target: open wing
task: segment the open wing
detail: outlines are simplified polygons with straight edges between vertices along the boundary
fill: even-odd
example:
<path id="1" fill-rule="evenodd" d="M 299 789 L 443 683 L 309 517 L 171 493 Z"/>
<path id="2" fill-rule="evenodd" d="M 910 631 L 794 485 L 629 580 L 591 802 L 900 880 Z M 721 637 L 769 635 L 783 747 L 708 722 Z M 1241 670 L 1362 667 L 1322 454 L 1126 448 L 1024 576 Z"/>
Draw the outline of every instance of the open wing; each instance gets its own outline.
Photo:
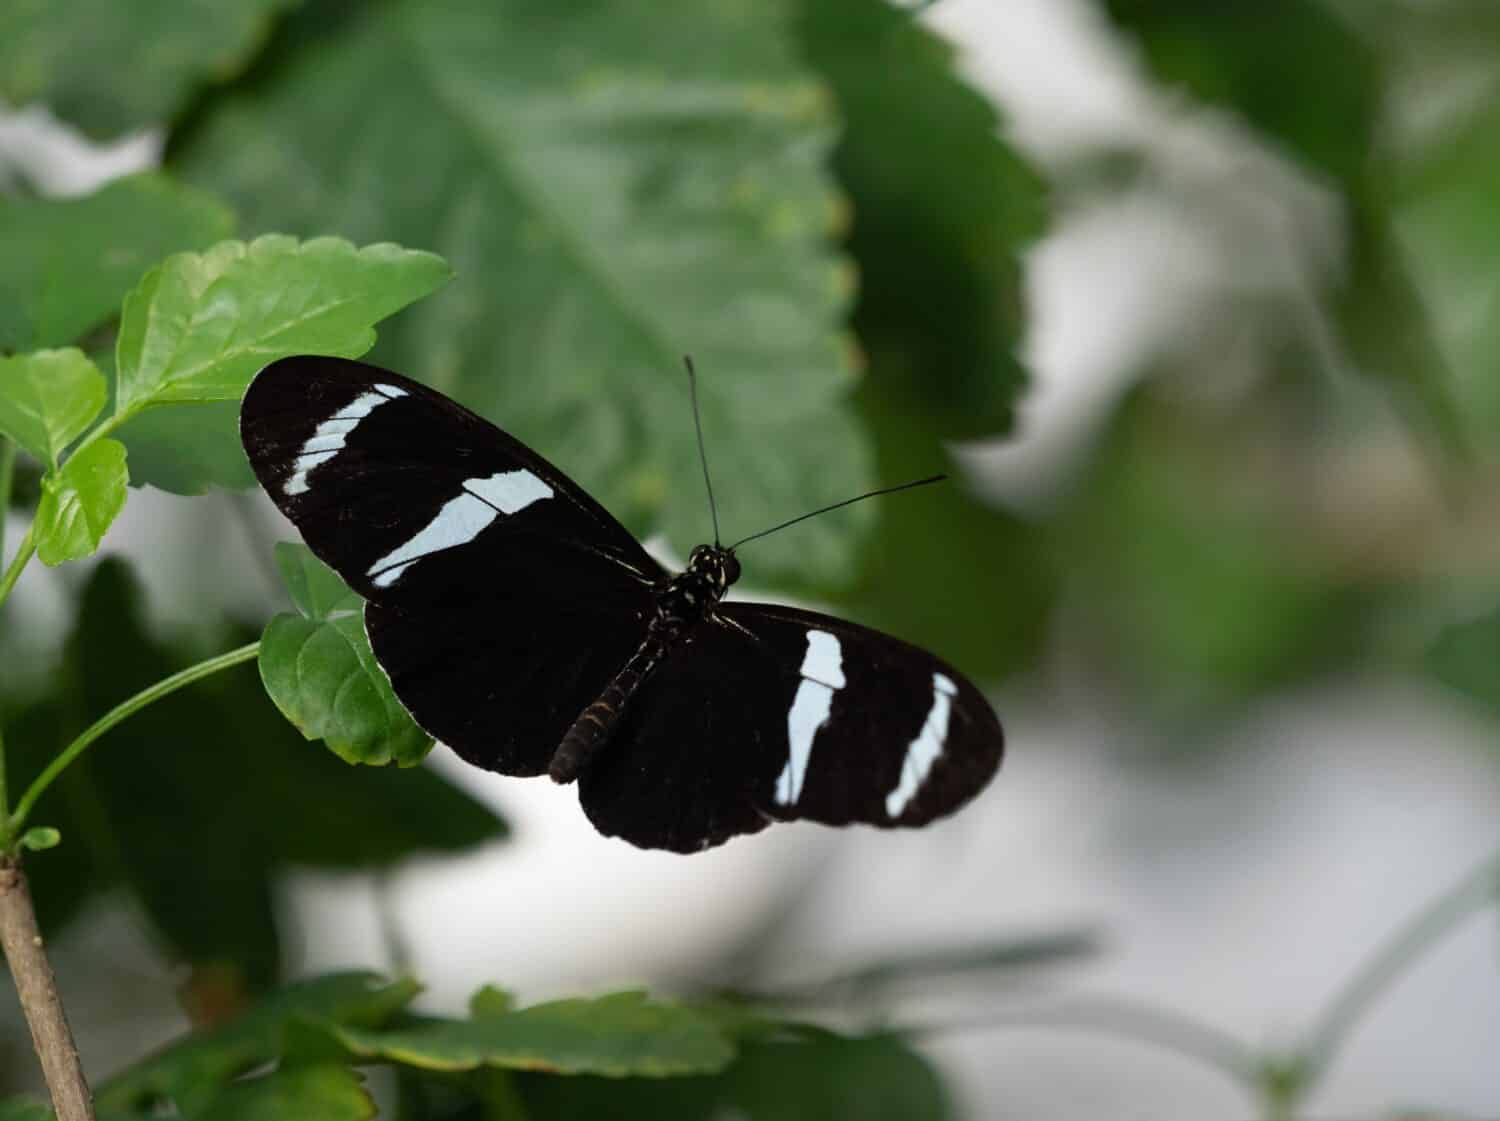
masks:
<path id="1" fill-rule="evenodd" d="M 367 600 L 366 625 L 374 651 L 400 699 L 424 729 L 478 766 L 511 774 L 541 774 L 569 723 L 599 692 L 640 641 L 653 606 L 652 585 L 666 575 L 622 526 L 557 468 L 477 415 L 410 379 L 363 363 L 328 357 L 294 357 L 272 363 L 252 380 L 241 409 L 241 438 L 258 480 L 314 551 Z"/>
<path id="2" fill-rule="evenodd" d="M 972 683 L 933 655 L 882 633 L 824 615 L 769 605 L 726 603 L 676 647 L 640 689 L 614 738 L 579 779 L 583 808 L 598 829 L 642 846 L 694 852 L 778 820 L 809 819 L 836 826 L 856 822 L 889 828 L 919 826 L 953 811 L 980 791 L 999 768 L 1004 735 L 990 705 Z"/>

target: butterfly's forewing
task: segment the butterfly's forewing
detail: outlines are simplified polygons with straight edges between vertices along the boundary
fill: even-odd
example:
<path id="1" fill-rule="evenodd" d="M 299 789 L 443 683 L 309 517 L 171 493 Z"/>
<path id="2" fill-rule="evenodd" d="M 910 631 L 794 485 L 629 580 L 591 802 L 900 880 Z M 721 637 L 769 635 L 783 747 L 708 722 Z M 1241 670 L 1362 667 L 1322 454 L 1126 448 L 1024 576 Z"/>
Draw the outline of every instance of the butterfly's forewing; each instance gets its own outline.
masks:
<path id="1" fill-rule="evenodd" d="M 510 774 L 541 774 L 566 729 L 637 646 L 654 605 L 652 586 L 664 573 L 622 526 L 551 464 L 470 411 L 411 380 L 362 363 L 326 357 L 297 357 L 272 363 L 252 381 L 241 410 L 241 438 L 259 481 L 317 554 L 367 600 L 366 621 L 371 643 L 398 696 L 422 727 L 477 765 Z"/>
<path id="2" fill-rule="evenodd" d="M 923 650 L 870 629 L 819 614 L 758 604 L 724 603 L 662 662 L 634 699 L 615 738 L 580 778 L 583 807 L 599 831 L 645 846 L 694 852 L 777 820 L 802 818 L 835 825 L 859 822 L 886 827 L 919 826 L 956 809 L 984 787 L 998 767 L 1003 753 L 1003 732 L 987 700 L 964 676 Z"/>

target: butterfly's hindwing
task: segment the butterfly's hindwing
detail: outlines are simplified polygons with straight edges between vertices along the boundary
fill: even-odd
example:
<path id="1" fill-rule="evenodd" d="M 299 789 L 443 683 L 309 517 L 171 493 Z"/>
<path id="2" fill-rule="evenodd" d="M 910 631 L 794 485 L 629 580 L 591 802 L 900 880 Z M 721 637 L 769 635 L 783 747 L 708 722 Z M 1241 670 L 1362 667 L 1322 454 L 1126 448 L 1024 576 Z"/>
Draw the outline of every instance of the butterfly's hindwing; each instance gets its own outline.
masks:
<path id="1" fill-rule="evenodd" d="M 829 616 L 760 604 L 723 603 L 676 648 L 641 688 L 615 737 L 580 780 L 583 806 L 598 829 L 644 846 L 696 851 L 779 819 L 807 819 L 835 825 L 859 822 L 886 827 L 918 826 L 951 812 L 983 788 L 1000 764 L 1004 738 L 992 709 L 974 685 L 932 655 L 886 635 Z"/>
<path id="2" fill-rule="evenodd" d="M 310 548 L 368 600 L 365 629 L 398 697 L 424 729 L 477 765 L 508 774 L 541 774 L 569 723 L 600 691 L 638 643 L 654 606 L 653 585 L 664 573 L 623 527 L 556 468 L 487 422 L 420 384 L 363 363 L 309 356 L 278 361 L 256 375 L 241 407 L 241 435 L 253 469 L 270 496 L 299 529 Z"/>

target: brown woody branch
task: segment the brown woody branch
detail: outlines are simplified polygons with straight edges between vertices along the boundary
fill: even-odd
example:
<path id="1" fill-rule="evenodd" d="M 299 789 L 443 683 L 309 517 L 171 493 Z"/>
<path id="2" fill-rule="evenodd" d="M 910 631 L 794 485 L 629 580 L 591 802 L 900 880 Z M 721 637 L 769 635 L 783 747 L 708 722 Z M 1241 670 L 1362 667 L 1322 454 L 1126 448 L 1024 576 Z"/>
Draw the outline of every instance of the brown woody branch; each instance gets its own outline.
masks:
<path id="1" fill-rule="evenodd" d="M 92 1100 L 37 923 L 27 882 L 17 857 L 0 857 L 0 941 L 39 1057 L 58 1121 L 95 1121 Z"/>

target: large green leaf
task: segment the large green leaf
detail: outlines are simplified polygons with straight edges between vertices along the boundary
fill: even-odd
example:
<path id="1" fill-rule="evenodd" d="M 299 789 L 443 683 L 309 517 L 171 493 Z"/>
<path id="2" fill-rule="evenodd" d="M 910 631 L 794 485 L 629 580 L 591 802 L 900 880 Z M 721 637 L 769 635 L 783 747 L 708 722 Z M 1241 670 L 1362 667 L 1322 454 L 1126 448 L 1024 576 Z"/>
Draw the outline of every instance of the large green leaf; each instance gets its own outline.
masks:
<path id="1" fill-rule="evenodd" d="M 311 1020 L 336 1025 L 372 1026 L 381 1024 L 410 1001 L 419 987 L 411 981 L 389 982 L 371 973 L 340 973 L 300 982 L 262 998 L 250 1011 L 222 1027 L 189 1035 L 99 1086 L 96 1097 L 101 1110 L 136 1109 L 169 1099 L 190 1116 L 218 1097 L 219 1091 L 238 1075 L 282 1056 L 287 1028 L 295 1022 Z"/>
<path id="2" fill-rule="evenodd" d="M 434 1021 L 405 1030 L 375 1031 L 346 1027 L 331 1029 L 332 1036 L 359 1061 L 383 1060 L 436 1071 L 455 1072 L 491 1067 L 569 1074 L 660 1077 L 714 1072 L 725 1068 L 735 1051 L 711 1017 L 689 1007 L 652 1001 L 642 992 L 624 992 L 594 999 L 562 1000 L 511 1011 L 488 1007 L 468 1021 Z"/>
<path id="3" fill-rule="evenodd" d="M 913 424 L 935 427 L 950 437 L 988 435 L 1010 428 L 1013 402 L 1027 379 L 1016 355 L 1021 339 L 1022 283 L 1020 253 L 1040 232 L 1045 207 L 1041 180 L 1002 139 L 1000 121 L 988 100 L 957 77 L 953 49 L 887 0 L 802 0 L 799 27 L 809 61 L 829 83 L 845 123 L 834 156 L 834 169 L 854 208 L 849 245 L 859 267 L 860 289 L 854 320 L 872 381 L 901 404 Z"/>
<path id="4" fill-rule="evenodd" d="M 1042 643 L 1061 577 L 1054 546 L 1044 529 L 986 505 L 969 494 L 960 478 L 943 484 L 878 500 L 876 531 L 870 549 L 862 556 L 857 584 L 833 598 L 861 620 L 929 648 L 979 680 L 993 680 L 1028 664 Z M 944 444 L 929 425 L 914 425 L 897 386 L 893 400 L 873 376 L 860 395 L 860 405 L 875 437 L 881 480 L 891 485 L 930 474 L 948 463 Z"/>
<path id="5" fill-rule="evenodd" d="M 233 214 L 209 194 L 176 183 L 159 172 L 147 172 L 118 179 L 90 195 L 78 198 L 0 198 L 0 307 L 0 351 L 64 345 L 78 341 L 86 332 L 118 314 L 122 298 L 149 267 L 170 253 L 202 247 L 228 236 L 233 229 Z M 0 58 L 17 45 L 0 30 Z M 44 5 L 56 11 L 70 10 L 72 5 Z M 0 60 L 0 75 L 13 72 Z"/>
<path id="6" fill-rule="evenodd" d="M 43 478 L 43 491 L 34 522 L 38 556 L 45 564 L 54 565 L 92 555 L 98 548 L 106 531 L 124 506 L 129 479 L 124 445 L 115 440 L 103 439 L 82 448 L 67 460 L 58 475 Z"/>
<path id="7" fill-rule="evenodd" d="M 722 1075 L 655 1082 L 640 1079 L 616 1083 L 595 1078 L 563 1079 L 527 1075 L 518 1080 L 527 1115 L 535 1121 L 591 1117 L 648 1117 L 656 1121 L 701 1121 L 706 1118 L 731 1117 L 752 1121 L 822 1121 L 833 1118 L 866 1121 L 944 1121 L 953 1111 L 939 1078 L 928 1064 L 896 1036 L 843 1037 L 811 1029 L 793 1029 L 742 1043 L 738 1059 Z"/>
<path id="8" fill-rule="evenodd" d="M 54 933 L 90 900 L 113 888 L 126 890 L 174 959 L 224 973 L 239 993 L 275 982 L 282 954 L 274 898 L 276 880 L 293 866 L 358 870 L 381 869 L 411 855 L 458 852 L 504 835 L 504 826 L 493 813 L 426 769 L 350 768 L 320 748 L 307 745 L 272 706 L 254 670 L 246 666 L 209 678 L 139 712 L 116 728 L 67 772 L 39 803 L 36 821 L 61 829 L 63 844 L 31 858 L 37 869 L 33 886 L 45 931 Z M 84 593 L 80 616 L 49 696 L 20 710 L 11 675 L 0 674 L 0 712 L 15 713 L 5 727 L 8 763 L 20 789 L 86 724 L 122 699 L 195 661 L 194 651 L 165 645 L 145 631 L 138 591 L 123 564 L 109 559 L 98 566 Z M 227 634 L 220 649 L 250 636 Z"/>
<path id="9" fill-rule="evenodd" d="M 294 0 L 138 0 L 124 4 L 106 0 L 12 0 L 0 9 L 0 95 L 16 105 L 40 99 L 60 116 L 97 136 L 109 136 L 158 124 L 178 115 L 200 85 L 229 77 L 245 65 L 265 36 L 276 12 Z"/>
<path id="10" fill-rule="evenodd" d="M 553 459 L 637 531 L 662 529 L 681 552 L 708 535 L 681 355 L 692 353 L 701 373 L 700 395 L 726 533 L 745 534 L 865 486 L 870 464 L 846 401 L 850 379 L 841 332 L 852 281 L 828 243 L 839 209 L 824 164 L 835 131 L 827 100 L 798 60 L 781 0 L 670 0 L 644 11 L 626 0 L 563 7 L 540 0 L 399 2 L 309 10 L 293 20 L 285 48 L 242 91 L 207 109 L 169 149 L 169 162 L 193 181 L 214 185 L 242 205 L 251 228 L 397 238 L 448 254 L 464 281 L 384 335 L 379 358 L 465 401 Z M 821 519 L 765 543 L 756 555 L 756 578 L 847 579 L 855 514 Z"/>
<path id="11" fill-rule="evenodd" d="M 1020 363 L 1021 252 L 1038 233 L 1045 203 L 1039 180 L 1004 143 L 993 108 L 955 75 L 952 49 L 885 0 L 804 0 L 800 28 L 809 59 L 829 81 L 847 124 L 835 153 L 835 169 L 853 204 L 852 248 L 862 277 L 855 321 L 869 368 L 857 402 L 875 440 L 879 482 L 891 486 L 941 470 L 948 462 L 942 439 L 1004 432 L 1011 425 L 1013 402 L 1026 380 Z M 1052 565 L 1035 529 L 972 500 L 958 483 L 943 487 L 881 500 L 871 512 L 877 523 L 852 587 L 837 590 L 834 599 L 861 619 L 931 648 L 977 677 L 994 678 L 1029 658 L 1040 639 L 1052 600 Z"/>
<path id="12" fill-rule="evenodd" d="M 258 665 L 266 690 L 283 714 L 309 739 L 321 739 L 346 762 L 383 765 L 394 761 L 403 767 L 418 764 L 431 748 L 433 740 L 417 726 L 394 695 L 384 672 L 374 658 L 363 626 L 363 601 L 302 545 L 278 544 L 277 561 L 301 615 L 279 614 L 270 621 L 262 639 Z"/>
<path id="13" fill-rule="evenodd" d="M 1380 71 L 1375 53 L 1354 28 L 1332 12 L 1325 0 L 1267 0 L 1255 5 L 1206 5 L 1193 0 L 1104 0 L 1110 18 L 1133 35 L 1153 72 L 1169 83 L 1182 86 L 1200 100 L 1236 112 L 1304 163 L 1344 185 L 1363 180 L 1371 152 L 1381 94 Z"/>
<path id="14" fill-rule="evenodd" d="M 77 349 L 47 350 L 0 360 L 0 434 L 10 437 L 39 459 L 55 467 L 63 450 L 83 432 L 104 406 L 107 394 L 104 376 L 93 363 Z"/>

